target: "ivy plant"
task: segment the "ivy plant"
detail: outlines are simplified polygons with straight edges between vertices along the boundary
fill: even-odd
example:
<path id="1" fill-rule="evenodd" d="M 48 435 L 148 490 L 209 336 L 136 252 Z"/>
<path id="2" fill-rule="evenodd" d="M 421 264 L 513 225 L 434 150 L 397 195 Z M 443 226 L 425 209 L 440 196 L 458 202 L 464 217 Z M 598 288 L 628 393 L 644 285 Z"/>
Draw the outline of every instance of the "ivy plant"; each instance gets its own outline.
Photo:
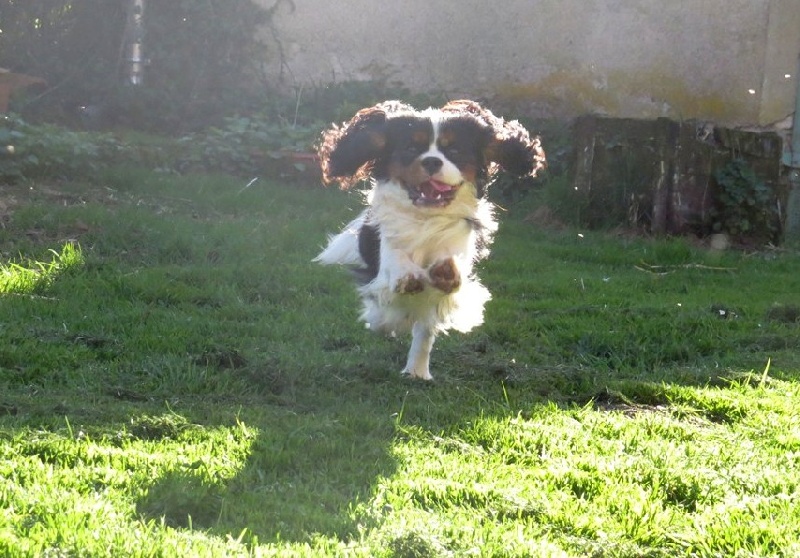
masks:
<path id="1" fill-rule="evenodd" d="M 757 174 L 753 168 L 745 160 L 736 158 L 713 173 L 717 188 L 714 207 L 711 212 L 713 231 L 721 233 L 726 233 L 736 238 L 746 238 L 750 240 L 763 242 L 776 240 L 780 227 L 779 211 L 775 193 Z"/>

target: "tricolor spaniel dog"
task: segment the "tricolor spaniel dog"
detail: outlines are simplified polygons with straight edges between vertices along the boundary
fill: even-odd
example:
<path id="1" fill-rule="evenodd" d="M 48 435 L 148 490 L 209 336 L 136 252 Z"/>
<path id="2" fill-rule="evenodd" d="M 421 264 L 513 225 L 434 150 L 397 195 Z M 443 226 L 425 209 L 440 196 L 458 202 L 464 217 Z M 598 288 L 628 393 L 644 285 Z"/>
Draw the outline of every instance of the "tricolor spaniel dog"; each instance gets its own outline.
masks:
<path id="1" fill-rule="evenodd" d="M 325 182 L 339 181 L 343 189 L 370 178 L 372 187 L 366 194 L 367 208 L 339 234 L 331 237 L 327 246 L 314 260 L 324 265 L 339 264 L 354 269 L 363 303 L 362 318 L 370 329 L 394 334 L 411 330 L 412 342 L 403 374 L 430 381 L 429 357 L 437 334 L 452 329 L 466 333 L 483 322 L 483 308 L 491 295 L 473 273 L 474 263 L 486 256 L 497 226 L 493 206 L 486 198 L 487 188 L 498 168 L 518 176 L 532 175 L 545 165 L 545 157 L 538 138 L 533 137 L 516 121 L 505 121 L 471 100 L 452 101 L 441 108 L 418 111 L 402 102 L 390 101 L 360 110 L 349 122 L 326 131 L 318 148 Z"/>

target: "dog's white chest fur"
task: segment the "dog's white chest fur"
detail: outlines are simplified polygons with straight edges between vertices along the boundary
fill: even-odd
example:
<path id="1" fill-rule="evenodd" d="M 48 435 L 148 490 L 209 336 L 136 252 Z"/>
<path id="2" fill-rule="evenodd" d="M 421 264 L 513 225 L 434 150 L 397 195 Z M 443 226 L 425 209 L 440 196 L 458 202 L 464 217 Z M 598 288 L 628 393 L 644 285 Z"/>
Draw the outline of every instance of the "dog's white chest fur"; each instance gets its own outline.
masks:
<path id="1" fill-rule="evenodd" d="M 479 235 L 487 244 L 496 227 L 489 201 L 475 199 L 473 195 L 465 193 L 460 201 L 458 195 L 447 211 L 432 213 L 406 203 L 407 195 L 395 184 L 378 184 L 369 197 L 371 205 L 339 234 L 331 238 L 327 247 L 316 259 L 318 263 L 343 265 L 358 268 L 366 265 L 359 251 L 359 232 L 366 223 L 375 226 L 380 234 L 380 264 L 377 275 L 359 288 L 364 306 L 361 317 L 371 329 L 396 334 L 409 332 L 417 321 L 433 332 L 443 332 L 452 329 L 466 333 L 483 322 L 483 308 L 490 295 L 473 274 L 473 263 L 477 257 Z M 441 291 L 429 274 L 438 262 L 453 261 L 456 287 L 450 292 Z M 409 293 L 408 279 L 422 281 Z"/>

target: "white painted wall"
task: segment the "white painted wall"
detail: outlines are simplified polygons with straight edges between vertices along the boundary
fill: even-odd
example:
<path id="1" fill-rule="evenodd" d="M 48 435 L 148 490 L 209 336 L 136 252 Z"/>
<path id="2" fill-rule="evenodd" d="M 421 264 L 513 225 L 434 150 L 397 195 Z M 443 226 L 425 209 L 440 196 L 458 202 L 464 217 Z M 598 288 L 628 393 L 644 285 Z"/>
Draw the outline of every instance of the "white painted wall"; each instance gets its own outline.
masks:
<path id="1" fill-rule="evenodd" d="M 405 0 L 391 3 L 372 0 L 294 0 L 295 10 L 283 1 L 274 19 L 274 32 L 264 33 L 268 43 L 267 64 L 274 79 L 287 87 L 318 85 L 330 82 L 390 77 L 415 90 L 445 92 L 448 96 L 481 98 L 537 116 L 572 116 L 588 112 L 629 117 L 701 118 L 728 124 L 764 124 L 783 118 L 793 110 L 800 48 L 800 0 Z M 284 64 L 277 59 L 277 40 L 284 54 Z M 271 7 L 275 0 L 258 0 Z"/>

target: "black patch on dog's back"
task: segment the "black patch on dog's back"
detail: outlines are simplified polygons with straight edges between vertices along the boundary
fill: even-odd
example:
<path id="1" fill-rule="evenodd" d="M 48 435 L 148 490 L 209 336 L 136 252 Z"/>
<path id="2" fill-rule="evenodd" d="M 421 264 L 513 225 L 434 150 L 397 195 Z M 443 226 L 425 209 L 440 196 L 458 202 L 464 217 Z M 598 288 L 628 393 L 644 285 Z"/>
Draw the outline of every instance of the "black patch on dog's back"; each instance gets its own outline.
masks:
<path id="1" fill-rule="evenodd" d="M 380 264 L 380 233 L 377 226 L 368 224 L 364 224 L 359 231 L 358 246 L 360 255 L 366 264 L 366 269 L 359 273 L 359 279 L 365 283 L 374 280 L 378 273 Z"/>

